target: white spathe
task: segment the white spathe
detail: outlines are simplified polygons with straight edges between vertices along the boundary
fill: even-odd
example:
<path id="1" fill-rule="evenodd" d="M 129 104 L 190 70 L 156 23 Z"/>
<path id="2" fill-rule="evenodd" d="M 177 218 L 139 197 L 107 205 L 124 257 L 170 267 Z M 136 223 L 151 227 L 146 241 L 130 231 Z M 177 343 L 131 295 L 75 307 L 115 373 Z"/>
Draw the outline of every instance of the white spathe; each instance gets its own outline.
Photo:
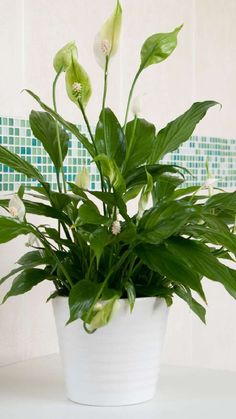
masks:
<path id="1" fill-rule="evenodd" d="M 119 406 L 140 403 L 152 399 L 155 394 L 162 349 L 167 322 L 168 310 L 165 300 L 158 298 L 137 298 L 131 315 L 130 308 L 128 301 L 124 299 L 119 300 L 120 308 L 110 323 L 92 334 L 87 334 L 84 329 L 82 321 L 78 320 L 66 326 L 65 324 L 69 317 L 68 300 L 64 297 L 59 297 L 53 300 L 53 305 L 63 366 L 68 398 L 73 401 L 82 404 L 98 406 Z"/>

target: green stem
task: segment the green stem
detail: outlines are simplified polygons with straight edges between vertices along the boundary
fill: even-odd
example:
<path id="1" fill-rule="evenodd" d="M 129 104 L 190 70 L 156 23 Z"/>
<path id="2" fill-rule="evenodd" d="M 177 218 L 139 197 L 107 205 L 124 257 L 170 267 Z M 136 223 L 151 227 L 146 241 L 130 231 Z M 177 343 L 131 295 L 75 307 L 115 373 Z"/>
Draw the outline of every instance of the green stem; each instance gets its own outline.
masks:
<path id="1" fill-rule="evenodd" d="M 78 100 L 78 103 L 84 119 L 86 125 L 92 142 L 96 153 L 97 156 L 98 154 L 98 152 L 93 134 L 92 133 L 90 125 L 84 108 L 80 100 Z M 101 182 L 101 187 L 103 193 L 105 189 L 105 185 L 101 167 L 100 163 L 95 161 L 96 164 L 100 174 Z M 104 203 L 103 204 L 104 215 L 106 215 L 106 207 Z"/>
<path id="2" fill-rule="evenodd" d="M 113 273 L 123 264 L 125 260 L 129 255 L 132 251 L 132 247 L 125 252 L 123 254 L 117 264 L 115 265 L 114 266 L 107 275 L 98 292 L 91 307 L 90 308 L 86 316 L 85 324 L 87 321 L 90 317 L 93 311 L 94 307 L 98 301 L 108 283 L 109 280 Z"/>
<path id="3" fill-rule="evenodd" d="M 34 233 L 42 243 L 44 246 L 44 247 L 48 249 L 48 250 L 52 255 L 56 261 L 64 275 L 68 282 L 71 287 L 75 286 L 74 285 L 69 275 L 64 267 L 61 263 L 57 256 L 55 251 L 52 251 L 50 244 L 47 241 L 44 236 L 37 227 L 31 224 L 30 224 L 33 228 L 34 229 Z M 66 283 L 65 285 L 67 285 Z"/>
<path id="4" fill-rule="evenodd" d="M 64 192 L 65 194 L 67 191 L 66 187 L 65 172 L 64 174 L 63 160 L 62 151 L 60 141 L 60 136 L 58 122 L 56 122 L 56 132 L 58 147 L 60 163 L 62 176 Z M 57 74 L 54 80 L 53 85 L 53 90 L 52 94 L 53 98 L 53 103 L 54 111 L 57 112 L 56 97 L 56 87 L 58 79 L 62 71 L 62 68 Z M 58 178 L 58 184 L 59 192 L 61 192 L 60 182 L 59 179 L 59 175 Z"/>
<path id="5" fill-rule="evenodd" d="M 126 111 L 125 117 L 124 128 L 124 132 L 126 132 L 126 128 L 128 117 L 130 105 L 134 89 L 135 86 L 138 78 L 141 73 L 142 69 L 139 69 L 137 73 L 134 78 L 129 94 L 128 99 Z"/>

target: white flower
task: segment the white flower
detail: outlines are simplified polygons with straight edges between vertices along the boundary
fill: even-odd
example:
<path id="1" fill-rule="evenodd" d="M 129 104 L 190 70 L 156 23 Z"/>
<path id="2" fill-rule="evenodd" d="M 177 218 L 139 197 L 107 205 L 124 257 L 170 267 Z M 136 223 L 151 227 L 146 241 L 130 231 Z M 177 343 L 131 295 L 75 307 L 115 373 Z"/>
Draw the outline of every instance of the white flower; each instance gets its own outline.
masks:
<path id="1" fill-rule="evenodd" d="M 24 204 L 20 198 L 16 193 L 15 196 L 14 194 L 9 202 L 9 204 L 8 209 L 13 218 L 17 218 L 21 221 L 24 221 L 25 214 L 26 212 Z"/>
<path id="2" fill-rule="evenodd" d="M 116 220 L 112 223 L 111 229 L 112 233 L 112 234 L 116 236 L 116 235 L 120 234 L 121 230 L 121 225 L 120 221 Z"/>
<path id="3" fill-rule="evenodd" d="M 72 91 L 75 97 L 80 97 L 81 95 L 82 87 L 81 83 L 75 82 L 74 82 L 72 86 Z"/>
<path id="4" fill-rule="evenodd" d="M 135 117 L 140 115 L 142 106 L 141 105 L 141 100 L 140 96 L 137 96 L 133 99 L 131 107 L 131 111 Z"/>
<path id="5" fill-rule="evenodd" d="M 77 176 L 75 180 L 75 184 L 82 189 L 89 189 L 90 185 L 90 176 L 87 168 L 85 167 L 83 167 L 82 170 Z"/>
<path id="6" fill-rule="evenodd" d="M 33 247 L 34 245 L 38 245 L 38 241 L 36 236 L 32 233 L 31 232 L 28 236 L 28 240 L 26 244 L 26 247 Z"/>
<path id="7" fill-rule="evenodd" d="M 103 68 L 105 67 L 106 57 L 110 57 L 114 55 L 117 51 L 118 47 L 121 28 L 122 14 L 122 9 L 119 0 L 117 0 L 117 4 L 115 9 L 113 13 L 109 19 L 104 23 L 99 33 L 96 35 L 94 45 L 94 51 L 95 57 L 99 65 Z"/>
<path id="8" fill-rule="evenodd" d="M 208 188 L 214 186 L 216 184 L 217 180 L 216 178 L 210 177 L 205 181 L 205 182 L 203 186 L 204 188 Z"/>

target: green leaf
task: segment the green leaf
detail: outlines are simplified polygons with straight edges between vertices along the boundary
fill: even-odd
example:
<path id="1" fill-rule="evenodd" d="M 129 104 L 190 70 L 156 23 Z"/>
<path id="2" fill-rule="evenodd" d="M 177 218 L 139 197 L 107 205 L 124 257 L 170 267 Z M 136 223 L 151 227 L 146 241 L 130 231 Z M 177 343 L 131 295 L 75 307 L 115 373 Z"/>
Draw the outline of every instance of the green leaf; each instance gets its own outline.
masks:
<path id="1" fill-rule="evenodd" d="M 99 161 L 104 175 L 108 180 L 111 185 L 114 189 L 114 190 L 118 195 L 122 195 L 125 191 L 126 189 L 125 185 L 125 181 L 116 163 L 113 159 L 108 158 L 105 154 L 102 154 L 97 156 L 94 160 L 95 160 L 95 162 Z"/>
<path id="2" fill-rule="evenodd" d="M 235 192 L 231 192 L 227 193 L 227 192 L 214 195 L 207 200 L 205 204 L 205 208 L 208 210 L 211 209 L 215 209 L 218 211 L 223 211 L 227 210 L 236 213 L 236 190 Z"/>
<path id="3" fill-rule="evenodd" d="M 125 283 L 124 287 L 127 293 L 128 299 L 130 306 L 130 311 L 132 312 L 133 310 L 136 298 L 136 293 L 134 284 L 132 280 L 130 279 Z"/>
<path id="4" fill-rule="evenodd" d="M 127 189 L 132 188 L 135 186 L 145 185 L 147 182 L 147 177 L 146 172 L 148 172 L 152 177 L 154 182 L 164 173 L 179 173 L 179 171 L 172 165 L 158 164 L 154 164 L 156 165 L 147 165 L 139 167 L 134 170 L 133 170 L 126 175 L 126 183 Z M 183 180 L 184 182 L 184 177 Z"/>
<path id="5" fill-rule="evenodd" d="M 43 112 L 31 111 L 29 119 L 31 128 L 34 136 L 42 143 L 44 148 L 50 157 L 56 168 L 58 172 L 61 167 L 61 163 L 63 162 L 67 154 L 68 149 L 69 137 L 67 133 L 62 129 L 51 115 L 47 112 Z M 62 162 L 61 161 L 57 136 L 59 135 L 61 151 L 62 153 Z"/>
<path id="6" fill-rule="evenodd" d="M 183 183 L 183 179 L 178 176 L 177 176 L 165 174 L 159 176 L 153 189 L 152 194 L 153 202 L 155 205 L 160 202 L 169 198 L 173 193 L 178 186 Z"/>
<path id="7" fill-rule="evenodd" d="M 176 283 L 184 285 L 189 287 L 198 293 L 203 299 L 205 302 L 205 296 L 202 288 L 200 275 L 192 269 L 187 266 L 179 256 L 173 254 L 163 245 L 158 246 L 149 244 L 140 244 L 135 248 L 135 252 L 146 265 L 152 270 L 166 277 L 170 280 Z"/>
<path id="8" fill-rule="evenodd" d="M 71 225 L 71 222 L 69 218 L 66 214 L 54 207 L 40 203 L 31 201 L 23 200 L 26 210 L 26 212 L 29 213 L 43 216 L 63 221 L 69 225 Z"/>
<path id="9" fill-rule="evenodd" d="M 172 201 L 163 203 L 158 206 L 154 207 L 149 210 L 145 212 L 139 224 L 138 229 L 138 233 L 141 238 L 146 241 L 150 243 L 158 244 L 172 235 L 178 233 L 185 224 L 192 218 L 199 215 L 200 208 L 194 207 L 193 205 L 179 201 Z"/>
<path id="10" fill-rule="evenodd" d="M 79 219 L 79 223 L 88 224 L 96 224 L 94 225 L 107 223 L 110 220 L 106 217 L 100 214 L 98 209 L 95 204 L 93 204 L 91 200 L 90 203 L 85 203 L 80 206 L 78 211 Z"/>
<path id="11" fill-rule="evenodd" d="M 173 256 L 177 257 L 181 260 L 192 270 L 214 281 L 222 283 L 228 292 L 236 299 L 236 282 L 235 278 L 231 274 L 230 269 L 218 261 L 218 260 L 207 246 L 198 242 L 194 240 L 185 239 L 181 237 L 175 237 L 177 238 L 172 238 L 167 241 L 167 247 Z"/>
<path id="12" fill-rule="evenodd" d="M 37 101 L 41 107 L 41 108 L 47 112 L 53 117 L 66 129 L 72 133 L 82 144 L 93 158 L 95 155 L 95 151 L 93 146 L 83 134 L 81 134 L 80 130 L 73 124 L 65 120 L 56 112 L 48 106 L 43 102 L 41 100 L 38 96 L 31 91 L 27 89 L 24 90 Z"/>
<path id="13" fill-rule="evenodd" d="M 152 150 L 155 137 L 155 126 L 144 119 L 137 119 L 137 118 L 132 121 L 127 123 L 126 128 L 126 157 L 124 162 L 123 171 L 125 173 L 132 171 L 135 168 L 146 162 Z"/>
<path id="14" fill-rule="evenodd" d="M 70 317 L 67 323 L 68 324 L 80 318 L 84 318 L 93 304 L 95 300 L 97 294 L 101 286 L 99 284 L 92 282 L 88 280 L 80 280 L 71 290 L 69 295 L 69 299 Z"/>
<path id="15" fill-rule="evenodd" d="M 155 34 L 149 37 L 144 43 L 141 50 L 141 58 L 140 71 L 149 66 L 153 64 L 159 63 L 163 61 L 168 58 L 170 54 L 174 51 L 177 45 L 177 36 L 183 25 L 177 27 L 173 32 L 167 33 L 161 33 Z"/>
<path id="16" fill-rule="evenodd" d="M 74 56 L 71 57 L 71 62 L 70 66 L 66 69 L 66 87 L 68 96 L 81 110 L 81 104 L 85 108 L 90 98 L 92 93 L 91 84 L 87 73 L 77 60 L 78 59 Z M 80 91 L 75 91 L 75 85 L 77 85 Z"/>
<path id="17" fill-rule="evenodd" d="M 25 235 L 32 231 L 32 228 L 27 225 L 27 224 L 19 222 L 14 219 L 9 218 L 2 216 L 0 216 L 0 243 L 5 243 L 12 240 L 13 239 L 20 235 Z"/>
<path id="18" fill-rule="evenodd" d="M 206 320 L 205 317 L 206 315 L 206 311 L 204 307 L 195 300 L 192 296 L 190 289 L 186 287 L 176 286 L 174 288 L 174 292 L 189 305 L 190 309 L 201 319 L 204 324 L 206 324 Z"/>
<path id="19" fill-rule="evenodd" d="M 46 279 L 49 279 L 49 275 L 46 271 L 39 269 L 34 268 L 30 269 L 27 269 L 20 273 L 14 280 L 11 288 L 4 298 L 3 300 L 3 304 L 9 297 L 18 295 L 23 294 L 29 291 L 35 286 L 41 282 Z"/>
<path id="20" fill-rule="evenodd" d="M 110 243 L 113 238 L 112 235 L 105 226 L 104 227 L 100 227 L 93 232 L 90 237 L 90 245 L 95 254 L 97 262 L 97 268 L 98 268 L 101 256 L 105 247 L 106 246 Z"/>
<path id="21" fill-rule="evenodd" d="M 124 161 L 125 155 L 125 143 L 124 134 L 118 120 L 112 111 L 108 107 L 101 112 L 98 123 L 96 128 L 95 137 L 95 142 L 98 154 L 105 154 L 116 162 L 117 166 L 120 167 Z"/>
<path id="22" fill-rule="evenodd" d="M 41 265 L 43 265 L 51 262 L 51 258 L 49 256 L 45 255 L 45 251 L 44 251 L 35 250 L 33 251 L 28 252 L 20 258 L 17 262 L 17 264 L 21 265 L 38 264 L 34 266 Z"/>
<path id="23" fill-rule="evenodd" d="M 0 163 L 1 163 L 13 169 L 19 173 L 25 174 L 28 178 L 31 178 L 36 179 L 40 182 L 44 182 L 44 180 L 42 176 L 31 164 L 24 160 L 19 157 L 18 155 L 11 152 L 4 147 L 0 145 Z"/>
<path id="24" fill-rule="evenodd" d="M 156 139 L 150 159 L 150 163 L 155 163 L 163 158 L 166 154 L 175 150 L 183 143 L 189 139 L 193 132 L 196 126 L 205 115 L 208 109 L 218 104 L 217 102 L 213 101 L 205 101 L 203 102 L 197 102 L 192 105 L 190 109 L 176 119 L 167 124 L 167 126 L 160 131 L 157 135 Z"/>
<path id="25" fill-rule="evenodd" d="M 50 257 L 46 256 L 39 251 L 32 251 L 27 253 L 23 256 L 17 261 L 17 264 L 22 265 L 17 268 L 16 268 L 11 271 L 7 275 L 0 279 L 0 285 L 4 282 L 9 278 L 19 272 L 26 269 L 33 268 L 36 266 L 44 265 L 52 263 Z"/>

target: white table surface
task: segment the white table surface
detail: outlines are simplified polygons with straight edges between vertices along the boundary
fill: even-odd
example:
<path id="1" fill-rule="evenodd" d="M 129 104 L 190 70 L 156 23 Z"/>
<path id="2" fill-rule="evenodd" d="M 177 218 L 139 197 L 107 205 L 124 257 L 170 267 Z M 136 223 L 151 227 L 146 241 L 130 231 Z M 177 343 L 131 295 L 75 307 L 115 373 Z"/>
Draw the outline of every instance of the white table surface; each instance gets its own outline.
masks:
<path id="1" fill-rule="evenodd" d="M 36 359 L 0 368 L 0 419 L 7 419 L 101 419 L 140 419 L 229 419 L 236 419 L 236 373 L 203 369 L 183 368 L 168 366 L 162 366 L 157 395 L 151 402 L 138 405 L 114 408 L 99 408 L 79 405 L 67 400 L 64 389 L 61 363 L 58 355 L 51 355 L 46 357 Z"/>

